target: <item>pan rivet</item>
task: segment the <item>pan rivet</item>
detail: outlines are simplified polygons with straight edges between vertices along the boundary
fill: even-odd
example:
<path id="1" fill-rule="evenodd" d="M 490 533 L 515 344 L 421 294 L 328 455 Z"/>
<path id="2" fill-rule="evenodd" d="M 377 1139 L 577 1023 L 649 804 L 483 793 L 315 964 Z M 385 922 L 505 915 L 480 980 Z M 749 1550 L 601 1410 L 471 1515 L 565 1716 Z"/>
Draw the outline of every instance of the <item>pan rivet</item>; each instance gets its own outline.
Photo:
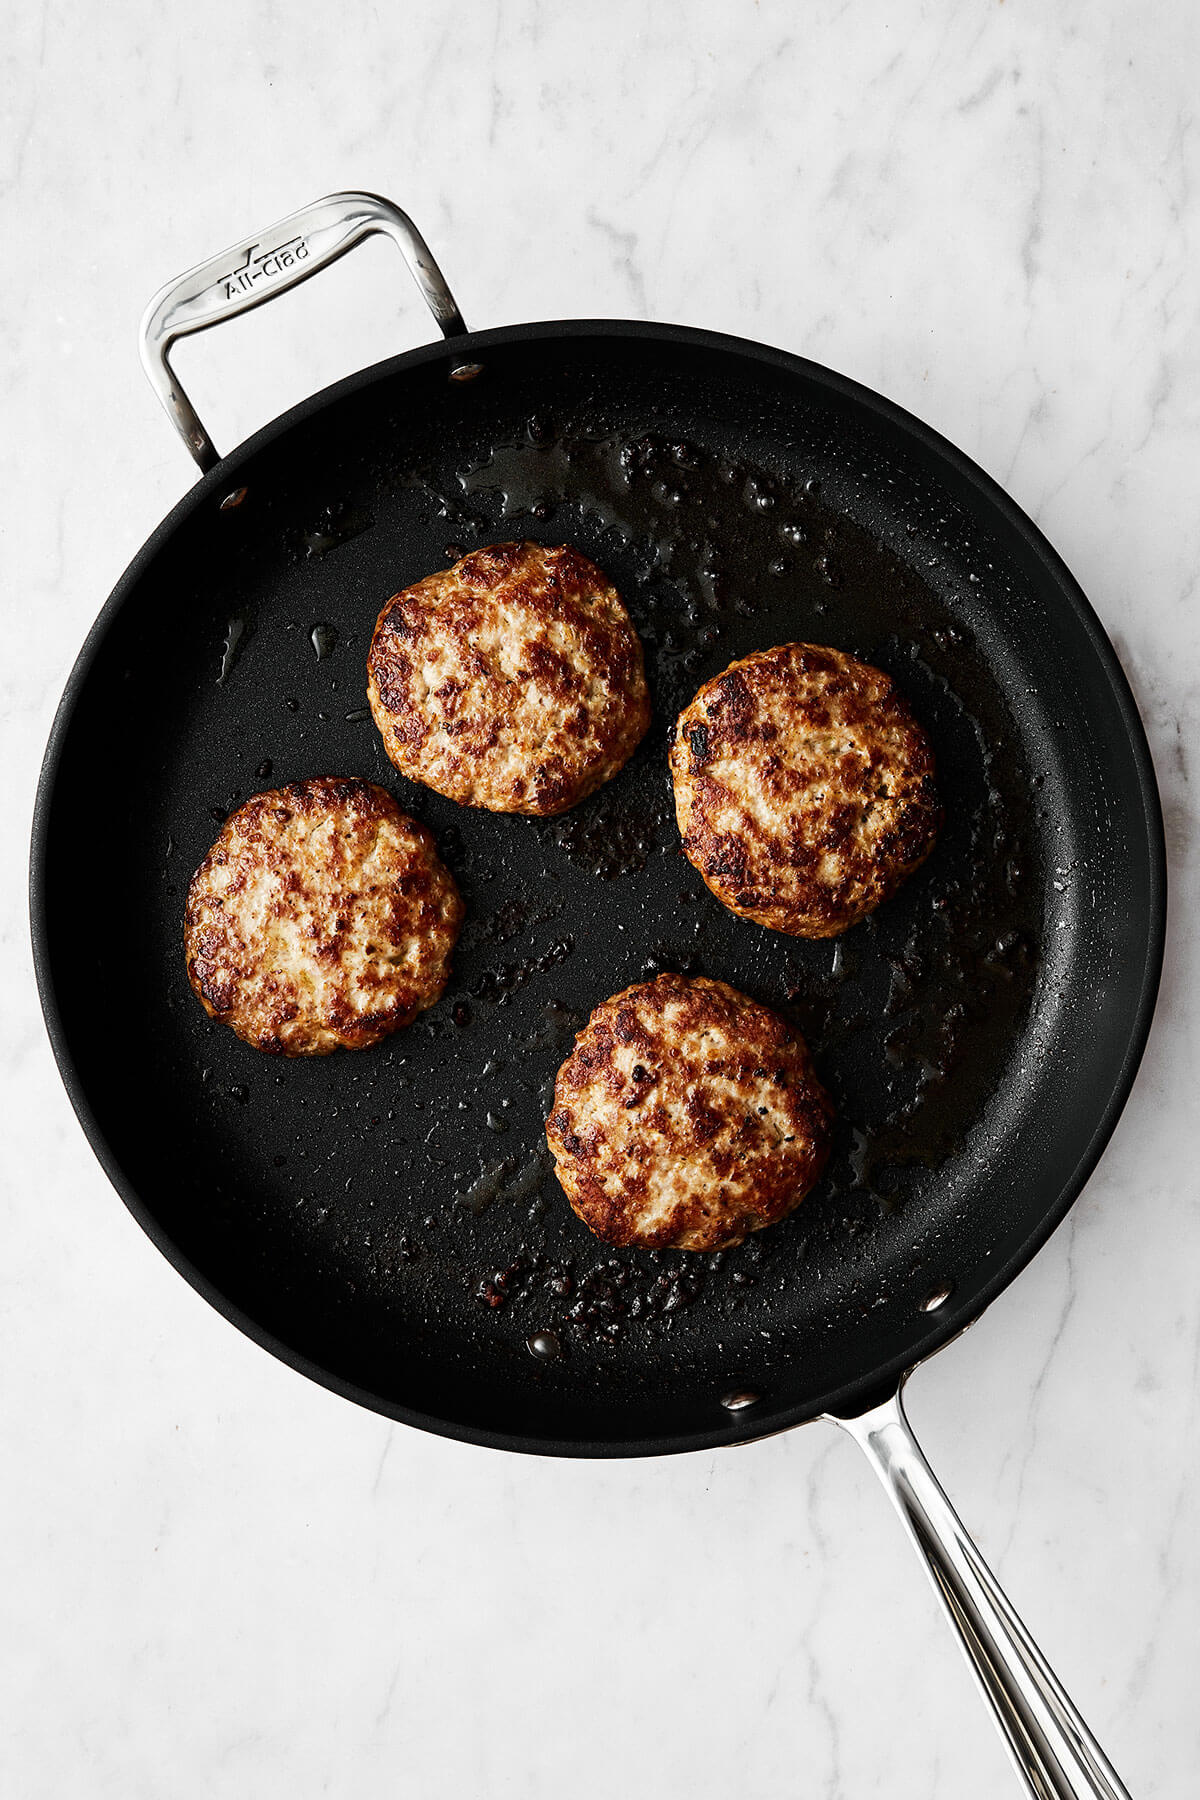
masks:
<path id="1" fill-rule="evenodd" d="M 746 1389 L 734 1391 L 722 1397 L 720 1404 L 727 1410 L 731 1412 L 738 1412 L 759 1402 L 762 1396 L 752 1390 Z"/>
<path id="2" fill-rule="evenodd" d="M 465 382 L 475 379 L 483 370 L 483 364 L 467 362 L 452 366 L 449 372 L 449 379 L 458 382 Z"/>
<path id="3" fill-rule="evenodd" d="M 248 491 L 246 487 L 241 487 L 225 495 L 220 502 L 219 510 L 231 510 L 240 506 L 246 497 Z"/>
<path id="4" fill-rule="evenodd" d="M 946 1282 L 935 1288 L 921 1304 L 921 1309 L 927 1312 L 931 1312 L 940 1308 L 950 1297 L 953 1291 L 953 1283 Z"/>

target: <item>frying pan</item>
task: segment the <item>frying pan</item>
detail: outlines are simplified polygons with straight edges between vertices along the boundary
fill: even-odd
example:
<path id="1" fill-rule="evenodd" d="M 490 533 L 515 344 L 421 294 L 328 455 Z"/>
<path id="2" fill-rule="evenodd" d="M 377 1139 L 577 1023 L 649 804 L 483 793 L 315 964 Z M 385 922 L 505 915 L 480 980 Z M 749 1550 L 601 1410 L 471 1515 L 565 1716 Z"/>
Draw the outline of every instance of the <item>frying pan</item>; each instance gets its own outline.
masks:
<path id="1" fill-rule="evenodd" d="M 804 359 L 706 331 L 628 322 L 548 322 L 469 334 L 427 247 L 404 214 L 376 196 L 341 193 L 292 216 L 170 284 L 145 315 L 142 359 L 203 474 L 134 559 L 86 639 L 52 729 L 36 809 L 30 886 L 41 1001 L 64 1082 L 98 1158 L 135 1216 L 180 1272 L 239 1328 L 306 1375 L 397 1420 L 483 1445 L 574 1456 L 646 1455 L 738 1443 L 826 1415 L 866 1450 L 928 1567 L 1029 1791 L 1041 1797 L 1125 1792 L 970 1542 L 912 1438 L 899 1399 L 906 1373 L 972 1321 L 1049 1237 L 1093 1169 L 1128 1094 L 1149 1028 L 1162 955 L 1165 895 L 1161 814 L 1146 740 L 1112 646 L 1066 568 L 1011 500 L 948 443 L 888 401 Z M 788 1221 L 713 1256 L 610 1250 L 592 1239 L 557 1191 L 541 1139 L 549 1087 L 574 1032 L 601 997 L 663 968 L 716 975 L 777 1008 L 806 1033 L 839 1111 L 829 1175 Z M 791 940 L 732 917 L 680 854 L 663 754 L 668 723 L 700 682 L 752 648 L 795 639 L 830 642 L 889 670 L 933 737 L 948 821 L 935 853 L 892 903 L 832 944 Z M 291 1064 L 259 1056 L 205 1016 L 189 992 L 180 945 L 185 885 L 228 811 L 260 788 L 327 772 L 381 780 L 436 836 L 469 909 L 452 985 L 437 1008 L 377 1050 Z M 645 641 L 656 706 L 650 735 L 612 784 L 560 819 L 534 820 L 471 812 L 401 779 L 387 762 L 363 701 L 366 645 L 383 599 L 475 545 L 517 537 L 576 544 L 615 578 Z M 221 459 L 169 367 L 171 342 L 273 297 L 379 231 L 398 244 L 445 337 L 318 393 Z"/>

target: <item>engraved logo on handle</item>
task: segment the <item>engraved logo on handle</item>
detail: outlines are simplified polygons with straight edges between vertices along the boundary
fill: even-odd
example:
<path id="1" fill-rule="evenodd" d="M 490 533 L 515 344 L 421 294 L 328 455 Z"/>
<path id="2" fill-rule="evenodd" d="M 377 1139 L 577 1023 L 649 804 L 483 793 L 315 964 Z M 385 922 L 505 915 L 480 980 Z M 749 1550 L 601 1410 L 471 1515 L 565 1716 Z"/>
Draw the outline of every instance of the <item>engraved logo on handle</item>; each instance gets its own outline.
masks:
<path id="1" fill-rule="evenodd" d="M 260 246 L 256 243 L 248 246 L 242 263 L 212 284 L 221 291 L 222 298 L 227 301 L 252 291 L 258 283 L 284 273 L 310 256 L 307 239 L 300 235 L 257 255 Z"/>

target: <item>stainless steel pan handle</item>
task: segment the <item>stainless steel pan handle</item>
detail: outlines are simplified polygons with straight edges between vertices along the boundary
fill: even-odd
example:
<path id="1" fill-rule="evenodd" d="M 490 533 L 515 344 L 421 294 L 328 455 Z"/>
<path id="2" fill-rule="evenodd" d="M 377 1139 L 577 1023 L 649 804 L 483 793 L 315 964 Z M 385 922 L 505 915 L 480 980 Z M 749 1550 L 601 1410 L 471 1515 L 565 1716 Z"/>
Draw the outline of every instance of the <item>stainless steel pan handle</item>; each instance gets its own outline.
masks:
<path id="1" fill-rule="evenodd" d="M 1128 1792 L 1051 1670 L 972 1542 L 912 1435 L 898 1390 L 894 1398 L 854 1419 L 829 1416 L 859 1444 L 883 1484 L 923 1562 L 999 1726 L 1013 1762 L 1034 1800 L 1129 1800 Z"/>
<path id="2" fill-rule="evenodd" d="M 467 329 L 447 284 L 420 233 L 406 215 L 387 200 L 361 191 L 329 195 L 223 252 L 167 284 L 149 304 L 141 325 L 141 359 L 147 376 L 200 469 L 206 472 L 221 458 L 171 368 L 169 350 L 178 338 L 216 325 L 274 298 L 325 268 L 369 236 L 382 233 L 396 243 L 445 338 L 463 335 Z M 463 380 L 478 372 L 478 365 L 462 362 L 451 367 L 450 376 Z"/>

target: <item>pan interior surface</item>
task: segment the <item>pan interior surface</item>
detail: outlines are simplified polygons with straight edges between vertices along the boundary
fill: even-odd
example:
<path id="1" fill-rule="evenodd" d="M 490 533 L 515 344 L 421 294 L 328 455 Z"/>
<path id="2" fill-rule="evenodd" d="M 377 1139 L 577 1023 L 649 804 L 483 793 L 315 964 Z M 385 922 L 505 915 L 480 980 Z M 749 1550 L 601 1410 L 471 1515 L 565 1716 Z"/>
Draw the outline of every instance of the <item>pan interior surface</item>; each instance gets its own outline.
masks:
<path id="1" fill-rule="evenodd" d="M 183 1271 L 237 1322 L 306 1372 L 380 1411 L 462 1437 L 560 1453 L 646 1453 L 752 1436 L 855 1401 L 965 1323 L 1040 1243 L 1077 1192 L 1116 1119 L 1148 1026 L 1161 939 L 1160 824 L 1144 741 L 1116 663 L 1069 577 L 1017 513 L 955 454 L 881 402 L 795 359 L 681 331 L 593 326 L 479 334 L 479 379 L 448 383 L 445 351 L 419 352 L 332 390 L 252 440 L 189 494 L 129 570 L 76 669 L 52 743 L 40 806 L 33 885 L 39 972 L 57 1055 L 95 1146 L 136 1215 Z M 824 1181 L 787 1221 L 720 1255 L 615 1251 L 593 1240 L 557 1188 L 542 1137 L 555 1072 L 592 1006 L 625 985 L 666 968 L 717 976 L 776 1008 L 802 1028 L 839 1111 L 835 1149 Z M 681 856 L 664 753 L 669 724 L 700 683 L 752 649 L 798 638 L 844 648 L 890 672 L 933 739 L 947 821 L 935 852 L 894 900 L 839 940 L 795 941 L 732 917 Z M 229 811 L 259 789 L 320 774 L 360 774 L 379 782 L 434 833 L 468 907 L 451 986 L 437 1007 L 378 1049 L 303 1062 L 262 1057 L 206 1017 L 188 989 L 180 936 L 186 884 Z M 613 577 L 645 642 L 655 717 L 645 742 L 613 783 L 565 816 L 539 821 L 470 811 L 404 780 L 389 765 L 365 704 L 365 653 L 383 600 L 475 546 L 516 537 L 576 545 Z M 762 1397 L 734 1416 L 720 1402 L 734 1389 Z"/>

